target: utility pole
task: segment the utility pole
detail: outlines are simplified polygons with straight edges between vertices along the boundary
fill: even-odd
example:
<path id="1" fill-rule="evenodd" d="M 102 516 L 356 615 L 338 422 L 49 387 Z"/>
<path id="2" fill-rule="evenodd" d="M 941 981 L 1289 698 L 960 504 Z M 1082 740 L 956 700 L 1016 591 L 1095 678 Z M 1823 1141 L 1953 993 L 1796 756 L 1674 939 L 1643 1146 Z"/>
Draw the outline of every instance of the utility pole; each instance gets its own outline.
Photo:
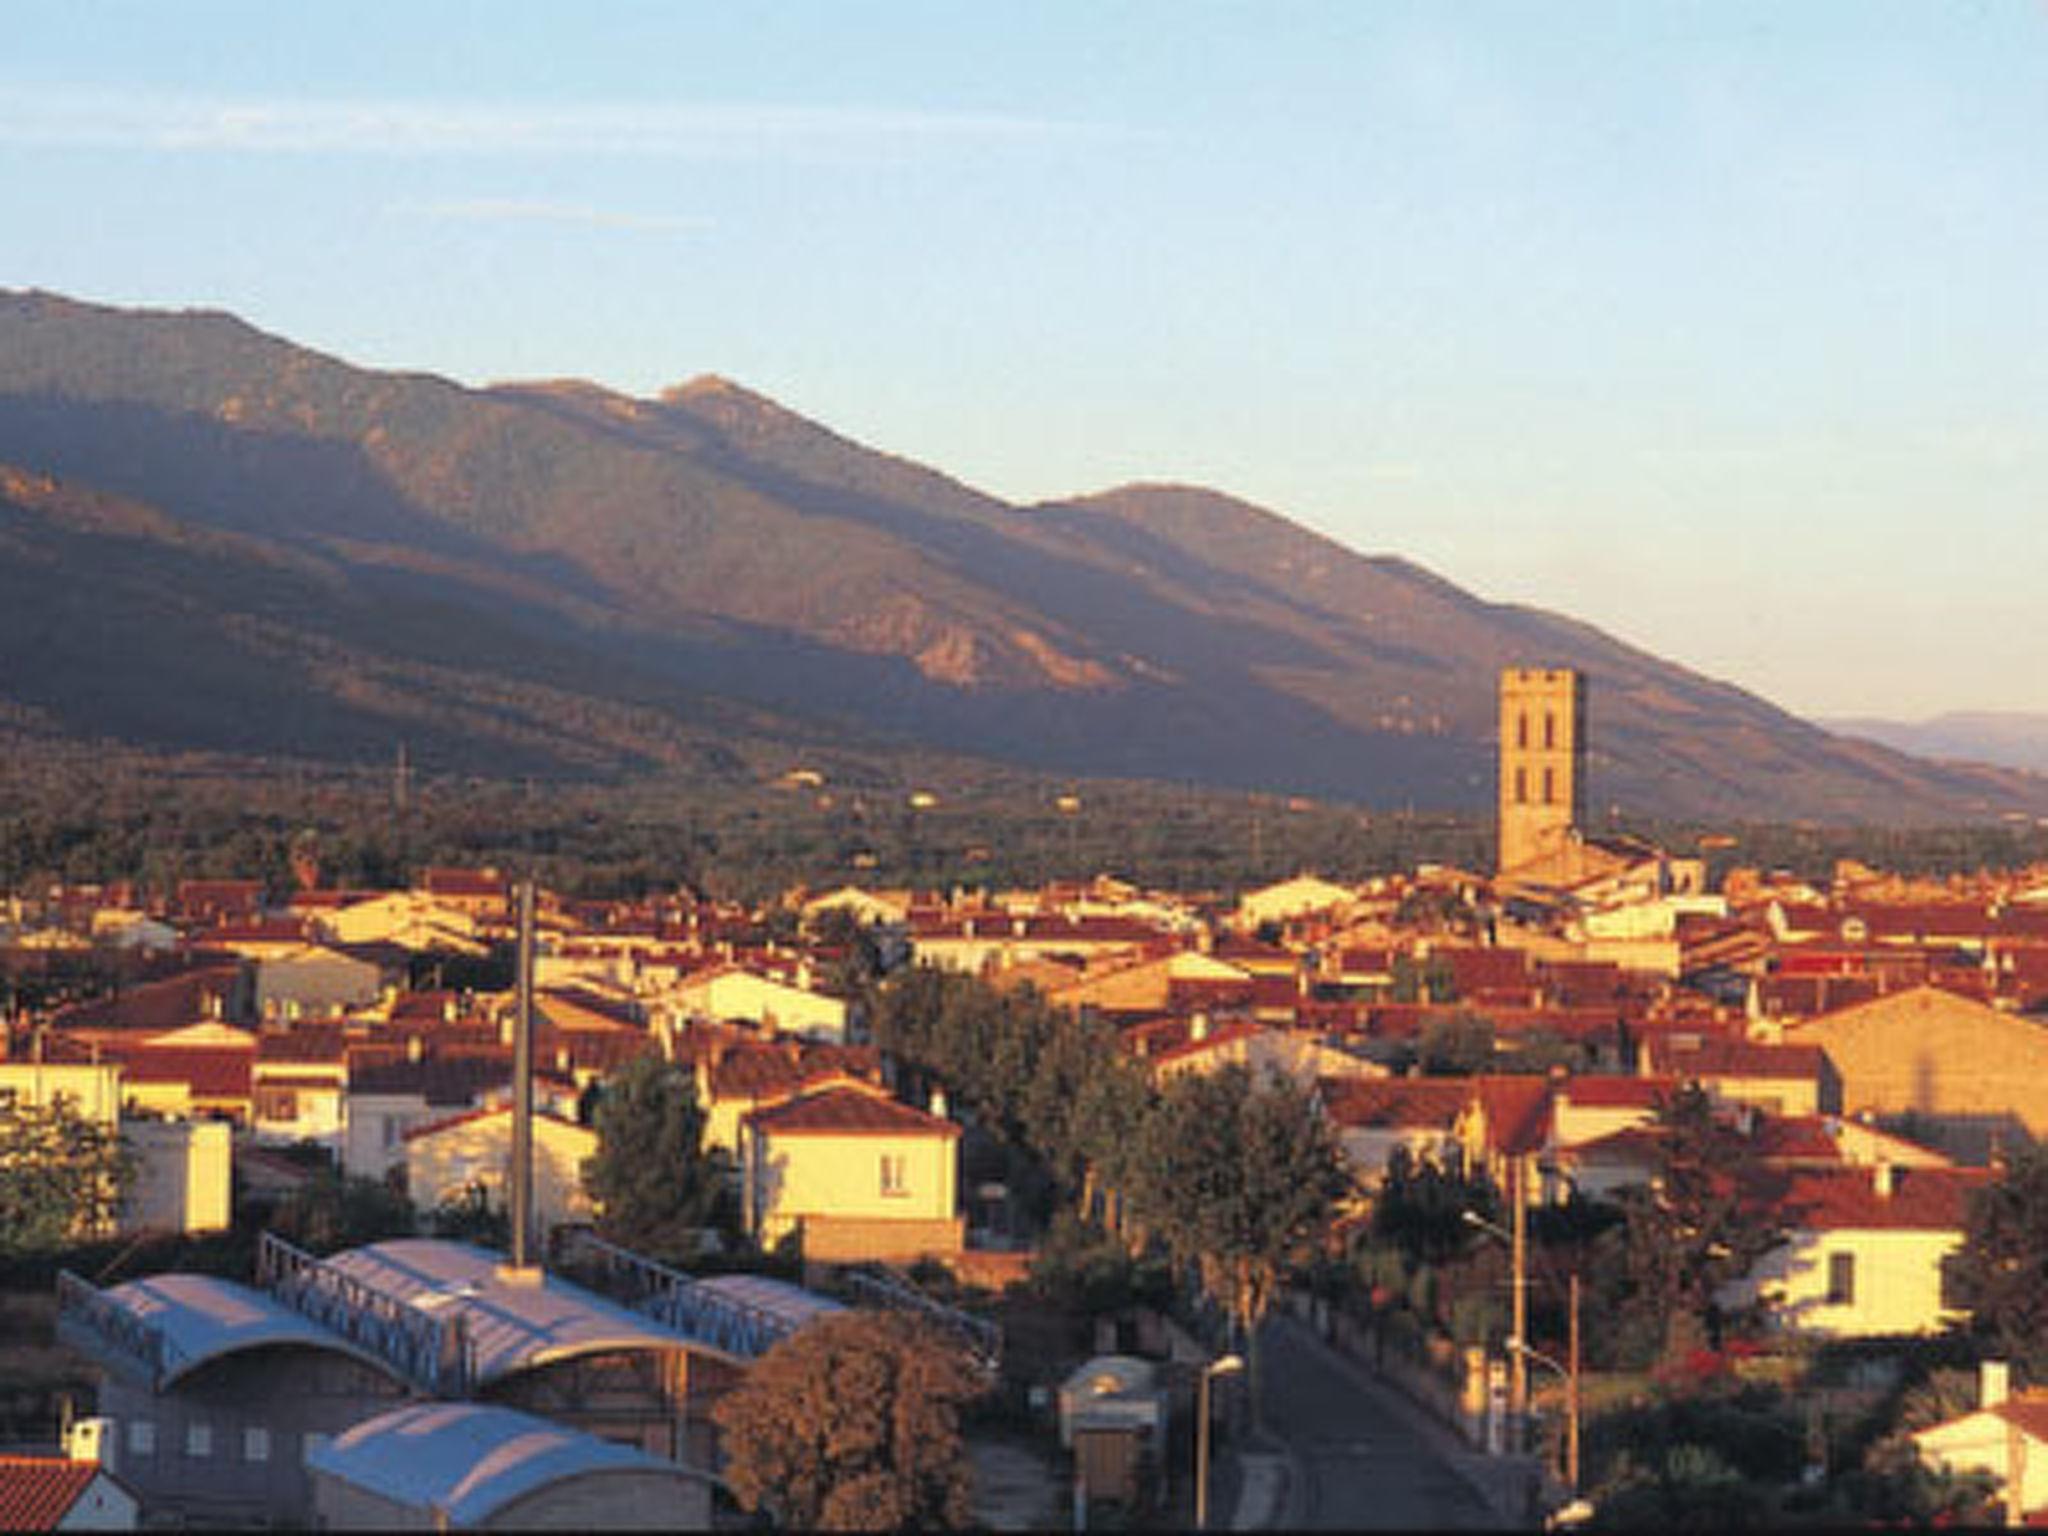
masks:
<path id="1" fill-rule="evenodd" d="M 513 1080 L 513 1104 L 509 1212 L 512 1269 L 523 1271 L 532 1266 L 533 1140 L 533 979 L 535 887 L 530 875 L 517 885 L 517 919 L 518 925 Z"/>
<path id="2" fill-rule="evenodd" d="M 1510 1347 L 1510 1414 L 1513 1431 L 1512 1449 L 1518 1452 L 1524 1448 L 1528 1402 L 1527 1347 L 1527 1241 L 1526 1154 L 1516 1154 L 1509 1162 L 1509 1195 L 1511 1206 L 1512 1309 Z"/>
<path id="3" fill-rule="evenodd" d="M 1581 1278 L 1575 1267 L 1569 1277 L 1568 1291 L 1569 1305 L 1568 1368 L 1567 1380 L 1568 1412 L 1566 1459 L 1567 1482 L 1574 1497 L 1580 1493 L 1581 1414 Z"/>

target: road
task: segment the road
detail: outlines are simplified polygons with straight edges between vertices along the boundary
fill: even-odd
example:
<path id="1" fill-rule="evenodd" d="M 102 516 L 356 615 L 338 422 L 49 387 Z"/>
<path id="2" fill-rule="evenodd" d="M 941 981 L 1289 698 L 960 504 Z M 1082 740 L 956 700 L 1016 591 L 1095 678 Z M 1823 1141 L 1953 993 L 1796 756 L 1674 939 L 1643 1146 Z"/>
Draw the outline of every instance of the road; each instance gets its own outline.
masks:
<path id="1" fill-rule="evenodd" d="M 1312 1529 L 1476 1530 L 1500 1528 L 1500 1519 L 1458 1473 L 1448 1459 L 1461 1453 L 1446 1444 L 1446 1434 L 1416 1422 L 1423 1411 L 1321 1342 L 1298 1320 L 1281 1316 L 1268 1321 L 1261 1336 L 1265 1429 L 1288 1446 L 1303 1481 L 1290 1510 L 1291 1521 Z"/>

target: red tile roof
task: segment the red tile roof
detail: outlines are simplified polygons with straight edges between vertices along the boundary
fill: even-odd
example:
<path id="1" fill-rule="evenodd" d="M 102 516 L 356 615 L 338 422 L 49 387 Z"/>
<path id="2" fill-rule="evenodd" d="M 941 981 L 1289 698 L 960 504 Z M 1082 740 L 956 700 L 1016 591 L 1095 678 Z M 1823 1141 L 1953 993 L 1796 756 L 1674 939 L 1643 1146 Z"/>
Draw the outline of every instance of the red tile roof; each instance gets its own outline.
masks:
<path id="1" fill-rule="evenodd" d="M 102 1469 L 97 1462 L 19 1456 L 0 1456 L 0 1531 L 54 1531 Z"/>
<path id="2" fill-rule="evenodd" d="M 1439 1078 L 1324 1078 L 1317 1084 L 1327 1118 L 1341 1127 L 1451 1130 L 1471 1095 L 1469 1081 Z"/>
<path id="3" fill-rule="evenodd" d="M 1550 1093 L 1548 1080 L 1538 1077 L 1494 1076 L 1472 1079 L 1474 1090 L 1485 1110 L 1487 1143 L 1490 1150 L 1512 1156 L 1535 1151 L 1544 1143 L 1549 1123 Z"/>
<path id="4" fill-rule="evenodd" d="M 1676 1085 L 1670 1078 L 1629 1076 L 1606 1074 L 1589 1074 L 1572 1077 L 1558 1085 L 1560 1095 L 1567 1097 L 1572 1105 L 1584 1108 L 1653 1108 L 1673 1094 Z"/>
<path id="5" fill-rule="evenodd" d="M 1194 1039 L 1191 1033 L 1179 1042 L 1155 1050 L 1150 1059 L 1162 1063 L 1195 1056 L 1268 1033 L 1267 1026 L 1250 1020 L 1238 1019 L 1212 1025 L 1202 1039 Z"/>
<path id="6" fill-rule="evenodd" d="M 2032 1439 L 2048 1444 L 2048 1394 L 2029 1392 L 2014 1396 L 1991 1410 L 2000 1418 L 2018 1428 Z"/>
<path id="7" fill-rule="evenodd" d="M 898 1102 L 847 1087 L 797 1097 L 746 1116 L 747 1123 L 772 1135 L 813 1134 L 942 1135 L 956 1138 L 962 1133 L 959 1125 Z"/>
<path id="8" fill-rule="evenodd" d="M 1695 1077 L 1730 1077 L 1790 1079 L 1818 1083 L 1826 1062 L 1820 1047 L 1805 1045 L 1771 1044 L 1726 1038 L 1702 1039 L 1694 1048 L 1681 1050 L 1661 1040 L 1652 1051 L 1670 1071 Z"/>
<path id="9" fill-rule="evenodd" d="M 1970 1193 L 1989 1182 L 1990 1172 L 1980 1169 L 1911 1169 L 1894 1167 L 1884 1170 L 1855 1167 L 1828 1169 L 1780 1167 L 1767 1170 L 1748 1182 L 1745 1198 L 1791 1228 L 1818 1231 L 1850 1229 L 1941 1230 L 1963 1231 Z M 1888 1171 L 1893 1191 L 1888 1195 L 1878 1193 L 1879 1174 Z"/>
<path id="10" fill-rule="evenodd" d="M 107 1058 L 120 1060 L 125 1083 L 184 1083 L 198 1097 L 246 1098 L 250 1091 L 254 1050 L 244 1047 L 166 1047 L 108 1049 Z"/>

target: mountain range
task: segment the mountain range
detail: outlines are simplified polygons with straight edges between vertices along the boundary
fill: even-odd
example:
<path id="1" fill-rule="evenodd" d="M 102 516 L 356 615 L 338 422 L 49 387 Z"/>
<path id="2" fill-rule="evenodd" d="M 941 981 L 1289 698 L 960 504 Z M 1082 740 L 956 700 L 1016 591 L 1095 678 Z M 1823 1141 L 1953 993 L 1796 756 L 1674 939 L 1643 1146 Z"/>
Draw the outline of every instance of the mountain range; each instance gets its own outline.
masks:
<path id="1" fill-rule="evenodd" d="M 785 762 L 833 745 L 956 753 L 1065 774 L 1171 779 L 1415 807 L 1480 809 L 1491 803 L 1496 672 L 1506 664 L 1573 665 L 1589 674 L 1590 783 L 1595 810 L 1682 817 L 1926 821 L 2048 809 L 2048 780 L 2010 768 L 1932 762 L 1799 720 L 1750 693 L 1680 668 L 1560 614 L 1484 601 L 1400 557 L 1362 555 L 1261 508 L 1197 487 L 1139 484 L 1053 504 L 1014 506 L 912 462 L 864 447 L 728 381 L 706 375 L 645 400 L 574 381 L 467 388 L 434 376 L 358 369 L 212 312 L 122 311 L 37 292 L 0 292 L 0 725 L 17 732 L 279 756 L 386 762 L 401 741 L 421 764 L 461 771 L 612 774 Z"/>
<path id="2" fill-rule="evenodd" d="M 1875 741 L 1900 751 L 1934 760 L 1983 763 L 2036 773 L 2048 773 L 2048 714 L 2013 711 L 1954 711 L 1916 722 L 1862 717 L 1823 721 L 1824 727 L 1837 733 Z"/>

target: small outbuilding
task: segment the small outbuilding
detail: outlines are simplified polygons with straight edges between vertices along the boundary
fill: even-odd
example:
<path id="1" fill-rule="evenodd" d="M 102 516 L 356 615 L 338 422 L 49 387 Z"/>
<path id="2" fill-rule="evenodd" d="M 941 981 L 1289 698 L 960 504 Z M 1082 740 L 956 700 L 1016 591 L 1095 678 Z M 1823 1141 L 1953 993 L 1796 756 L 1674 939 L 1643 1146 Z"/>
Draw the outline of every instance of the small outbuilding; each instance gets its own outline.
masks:
<path id="1" fill-rule="evenodd" d="M 1164 1455 L 1169 1398 L 1155 1363 L 1125 1354 L 1095 1356 L 1072 1373 L 1059 1389 L 1058 1406 L 1061 1444 L 1075 1454 L 1078 1477 L 1091 1498 L 1109 1499 L 1130 1506 L 1141 1501 Z"/>
<path id="2" fill-rule="evenodd" d="M 315 1527 L 332 1530 L 551 1529 L 574 1530 L 705 1530 L 711 1527 L 712 1483 L 707 1475 L 568 1427 L 500 1406 L 438 1402 L 410 1405 L 380 1415 L 307 1452 Z"/>

